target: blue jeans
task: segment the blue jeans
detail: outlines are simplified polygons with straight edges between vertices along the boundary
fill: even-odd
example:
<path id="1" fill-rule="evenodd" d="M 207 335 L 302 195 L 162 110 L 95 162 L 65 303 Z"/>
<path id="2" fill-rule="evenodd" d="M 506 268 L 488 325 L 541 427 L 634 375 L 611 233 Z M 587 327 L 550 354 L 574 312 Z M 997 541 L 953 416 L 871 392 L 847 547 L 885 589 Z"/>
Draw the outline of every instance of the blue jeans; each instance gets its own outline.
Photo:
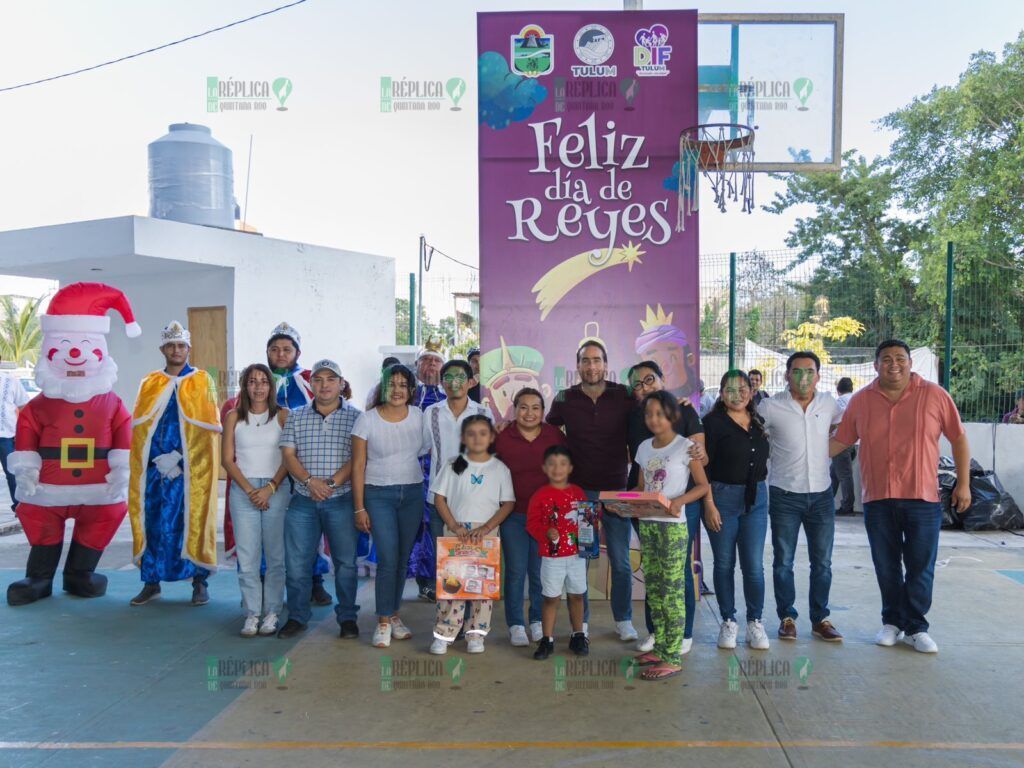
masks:
<path id="1" fill-rule="evenodd" d="M 632 566 L 630 560 L 629 547 L 632 528 L 630 519 L 611 514 L 602 514 L 601 519 L 611 574 L 611 607 L 615 622 L 632 620 Z M 589 595 L 584 593 L 584 622 L 589 622 Z M 599 497 L 600 491 L 584 490 L 589 500 L 596 501 Z"/>
<path id="2" fill-rule="evenodd" d="M 258 616 L 282 613 L 286 578 L 286 564 L 284 526 L 290 495 L 288 486 L 283 484 L 269 499 L 269 508 L 264 511 L 257 509 L 239 485 L 232 483 L 230 487 L 230 507 L 235 534 L 239 584 L 246 614 Z M 250 484 L 258 490 L 269 484 L 270 478 L 249 478 Z M 266 570 L 264 581 L 260 579 L 261 561 L 265 556 Z"/>
<path id="3" fill-rule="evenodd" d="M 14 509 L 17 503 L 15 499 L 16 484 L 14 476 L 7 469 L 9 455 L 14 451 L 14 437 L 4 437 L 0 439 L 0 463 L 6 476 L 7 484 L 9 489 L 11 501 L 11 508 Z"/>
<path id="4" fill-rule="evenodd" d="M 765 482 L 758 483 L 755 501 L 750 510 L 745 512 L 745 487 L 713 481 L 711 487 L 713 500 L 720 513 L 722 524 L 720 532 L 707 531 L 714 557 L 713 580 L 722 620 L 736 620 L 734 574 L 738 550 L 743 582 L 747 621 L 762 619 L 765 589 L 763 566 L 764 545 L 767 531 L 768 488 Z"/>
<path id="5" fill-rule="evenodd" d="M 829 616 L 828 603 L 832 577 L 831 564 L 835 525 L 834 498 L 830 490 L 817 493 L 792 493 L 772 485 L 769 489 L 769 512 L 771 523 L 773 558 L 773 581 L 778 616 L 780 620 L 788 617 L 795 620 L 799 615 L 795 607 L 796 597 L 793 564 L 801 523 L 804 527 L 810 564 L 809 605 L 810 621 L 816 624 Z"/>
<path id="6" fill-rule="evenodd" d="M 335 496 L 322 503 L 297 493 L 292 496 L 285 518 L 285 544 L 287 599 L 290 618 L 306 625 L 311 617 L 310 601 L 311 597 L 313 564 L 318 552 L 318 541 L 322 535 L 326 535 L 334 568 L 337 599 L 335 610 L 338 623 L 357 618 L 359 607 L 356 603 L 358 582 L 356 564 L 358 532 L 354 524 L 354 511 L 351 493 Z"/>
<path id="7" fill-rule="evenodd" d="M 523 608 L 524 594 L 524 584 L 528 578 L 530 603 L 529 612 L 529 623 L 541 622 L 541 611 L 543 600 L 540 577 L 541 560 L 537 542 L 526 532 L 526 514 L 513 512 L 500 524 L 500 534 L 505 568 L 503 597 L 506 622 L 507 626 L 525 625 Z"/>
<path id="8" fill-rule="evenodd" d="M 429 511 L 430 521 L 429 527 L 431 534 L 435 541 L 444 535 L 444 523 L 434 504 L 428 503 L 427 506 Z"/>
<path id="9" fill-rule="evenodd" d="M 691 639 L 696 608 L 696 593 L 693 570 L 693 561 L 694 539 L 699 538 L 702 503 L 698 501 L 686 505 L 685 510 L 688 533 L 687 549 L 685 564 L 685 582 L 684 601 L 686 613 L 684 627 L 684 639 Z M 645 596 L 645 624 L 649 634 L 655 634 L 655 629 L 649 603 Z M 634 528 L 639 531 L 639 519 L 633 518 Z"/>
<path id="10" fill-rule="evenodd" d="M 895 626 L 909 635 L 927 631 L 929 626 L 925 617 L 931 605 L 934 574 L 942 516 L 940 503 L 917 500 L 887 499 L 864 503 L 864 521 L 882 601 L 882 623 Z"/>
<path id="11" fill-rule="evenodd" d="M 383 486 L 366 485 L 364 492 L 364 503 L 371 522 L 371 532 L 376 546 L 377 560 L 375 584 L 376 614 L 380 617 L 389 617 L 397 613 L 402 599 L 409 559 L 420 530 L 423 514 L 423 483 Z"/>

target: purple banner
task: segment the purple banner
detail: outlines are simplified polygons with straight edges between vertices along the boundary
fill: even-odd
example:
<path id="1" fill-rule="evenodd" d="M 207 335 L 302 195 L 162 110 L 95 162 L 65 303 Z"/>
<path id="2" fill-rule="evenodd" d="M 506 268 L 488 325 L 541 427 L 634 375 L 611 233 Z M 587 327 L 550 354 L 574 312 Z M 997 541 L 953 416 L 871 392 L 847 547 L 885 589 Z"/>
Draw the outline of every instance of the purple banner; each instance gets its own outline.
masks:
<path id="1" fill-rule="evenodd" d="M 637 12 L 505 12 L 478 14 L 481 325 L 482 336 L 481 379 L 497 417 L 511 418 L 513 394 L 526 386 L 538 387 L 548 396 L 576 382 L 575 354 L 584 339 L 597 338 L 609 349 L 609 377 L 621 381 L 628 366 L 642 359 L 657 360 L 665 373 L 667 387 L 679 395 L 694 394 L 698 385 L 698 217 L 688 217 L 680 232 L 677 193 L 680 130 L 697 122 L 697 11 Z"/>

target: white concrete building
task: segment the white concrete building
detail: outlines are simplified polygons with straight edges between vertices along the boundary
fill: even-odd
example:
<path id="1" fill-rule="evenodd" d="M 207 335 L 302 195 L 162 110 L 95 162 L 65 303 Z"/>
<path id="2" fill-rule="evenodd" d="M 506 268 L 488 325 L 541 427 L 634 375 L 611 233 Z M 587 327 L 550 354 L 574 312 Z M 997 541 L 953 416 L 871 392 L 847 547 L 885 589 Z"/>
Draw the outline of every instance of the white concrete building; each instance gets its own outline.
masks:
<path id="1" fill-rule="evenodd" d="M 302 337 L 302 363 L 307 367 L 320 357 L 335 358 L 352 385 L 355 403 L 360 404 L 379 374 L 380 346 L 395 343 L 395 266 L 392 258 L 269 238 L 250 233 L 144 217 L 130 216 L 0 232 L 0 274 L 52 279 L 63 285 L 79 281 L 108 283 L 126 292 L 144 332 L 140 338 L 127 339 L 120 318 L 112 319 L 109 349 L 120 369 L 115 390 L 131 408 L 141 376 L 163 365 L 158 348 L 160 330 L 174 318 L 192 327 L 194 363 L 216 373 L 220 385 L 234 394 L 238 373 L 250 362 L 265 362 L 265 344 L 273 327 L 285 320 L 298 329 Z"/>

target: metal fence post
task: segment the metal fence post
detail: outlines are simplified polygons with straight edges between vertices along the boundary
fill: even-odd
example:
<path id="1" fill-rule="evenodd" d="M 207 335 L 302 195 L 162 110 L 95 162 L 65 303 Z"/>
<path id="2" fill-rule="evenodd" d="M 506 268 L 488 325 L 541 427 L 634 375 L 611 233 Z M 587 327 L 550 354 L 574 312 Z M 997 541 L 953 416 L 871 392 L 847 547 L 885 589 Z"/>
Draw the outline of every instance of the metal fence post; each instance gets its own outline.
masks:
<path id="1" fill-rule="evenodd" d="M 408 338 L 409 344 L 415 344 L 416 334 L 416 277 L 414 273 L 409 273 L 409 336 Z"/>
<path id="2" fill-rule="evenodd" d="M 945 337 L 944 365 L 943 376 L 943 386 L 949 393 L 951 382 L 952 355 L 953 343 L 953 288 L 954 266 L 954 241 L 947 241 L 946 277 Z"/>
<path id="3" fill-rule="evenodd" d="M 728 354 L 729 371 L 735 369 L 735 346 L 736 324 L 736 252 L 730 252 L 729 257 L 729 331 Z"/>

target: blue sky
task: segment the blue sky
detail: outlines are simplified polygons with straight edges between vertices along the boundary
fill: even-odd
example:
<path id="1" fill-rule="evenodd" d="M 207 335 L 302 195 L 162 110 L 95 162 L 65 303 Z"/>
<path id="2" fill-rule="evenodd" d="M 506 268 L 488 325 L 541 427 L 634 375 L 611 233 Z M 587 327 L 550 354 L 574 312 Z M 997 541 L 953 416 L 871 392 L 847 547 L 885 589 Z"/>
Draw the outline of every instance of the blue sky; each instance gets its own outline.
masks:
<path id="1" fill-rule="evenodd" d="M 72 78 L 0 95 L 0 230 L 130 214 L 148 213 L 146 146 L 173 122 L 201 122 L 235 152 L 236 196 L 243 198 L 249 136 L 255 140 L 248 219 L 267 235 L 396 257 L 399 275 L 415 270 L 417 238 L 421 232 L 446 253 L 474 264 L 477 260 L 475 12 L 490 10 L 619 10 L 622 2 L 443 2 L 310 0 L 303 5 L 194 42 Z M 753 2 L 708 0 L 697 7 L 702 12 L 844 12 L 846 16 L 843 145 L 872 156 L 886 151 L 891 137 L 875 126 L 878 118 L 938 85 L 954 83 L 974 50 L 999 50 L 1024 28 L 1024 3 L 1008 0 L 945 1 Z M 0 87 L 85 66 L 191 34 L 274 7 L 276 0 L 90 0 L 37 0 L 0 5 Z M 753 215 L 702 210 L 701 252 L 781 248 L 792 220 L 758 211 Z M 381 76 L 439 79 L 462 76 L 470 85 L 459 112 L 381 114 L 378 89 Z M 288 76 L 295 85 L 286 112 L 208 114 L 205 110 L 205 80 L 208 75 L 259 80 Z M 455 288 L 468 285 L 469 271 L 437 259 L 428 292 L 428 311 L 435 316 L 445 311 L 442 276 Z M 770 200 L 773 182 L 759 178 L 758 203 Z M 644 9 L 694 7 L 685 4 L 645 0 Z M 21 288 L 17 282 L 0 278 L 0 293 Z"/>

